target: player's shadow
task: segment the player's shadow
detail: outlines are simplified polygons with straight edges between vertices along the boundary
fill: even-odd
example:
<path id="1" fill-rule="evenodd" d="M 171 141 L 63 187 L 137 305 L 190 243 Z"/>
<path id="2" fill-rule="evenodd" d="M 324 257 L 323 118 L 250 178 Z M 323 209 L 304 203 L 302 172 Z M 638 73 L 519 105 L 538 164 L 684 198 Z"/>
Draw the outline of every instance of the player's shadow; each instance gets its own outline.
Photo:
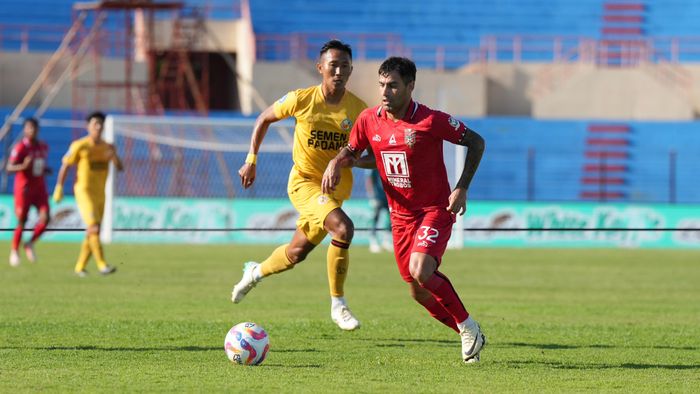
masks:
<path id="1" fill-rule="evenodd" d="M 215 351 L 219 352 L 223 349 L 219 346 L 204 347 L 200 346 L 189 346 L 141 347 L 109 347 L 89 345 L 80 345 L 78 346 L 59 346 L 37 347 L 7 346 L 0 346 L 0 350 L 30 350 L 53 351 L 81 351 L 132 352 L 155 351 L 187 351 L 196 352 Z M 323 368 L 321 364 L 303 364 L 298 365 L 290 364 L 276 364 L 266 363 L 263 367 L 270 368 L 297 368 L 301 369 L 312 368 Z M 276 353 L 299 353 L 320 352 L 319 350 L 311 348 L 305 349 L 277 349 L 273 351 Z"/>
<path id="2" fill-rule="evenodd" d="M 377 347 L 383 347 L 387 348 L 394 347 L 404 347 L 413 344 L 423 344 L 444 347 L 453 347 L 460 342 L 457 340 L 446 340 L 434 339 L 418 338 L 414 339 L 400 338 L 367 338 L 363 341 L 370 341 Z"/>
<path id="3" fill-rule="evenodd" d="M 267 362 L 262 366 L 265 368 L 295 368 L 299 369 L 314 368 L 321 368 L 324 366 L 320 364 L 276 364 Z M 317 349 L 312 348 L 300 349 L 280 349 L 276 348 L 270 352 L 279 353 L 320 353 L 321 351 Z"/>
<path id="4" fill-rule="evenodd" d="M 489 346 L 505 347 L 528 347 L 542 350 L 581 349 L 587 348 L 600 349 L 625 348 L 626 349 L 655 349 L 678 350 L 686 350 L 695 351 L 700 349 L 700 348 L 691 346 L 676 346 L 666 345 L 644 346 L 624 346 L 600 344 L 582 345 L 571 345 L 557 344 L 535 343 L 512 342 L 507 342 L 503 343 L 492 344 Z"/>
<path id="5" fill-rule="evenodd" d="M 654 369 L 681 370 L 700 370 L 700 365 L 687 365 L 665 364 L 627 363 L 573 363 L 550 361 L 537 361 L 532 360 L 528 361 L 516 361 L 496 362 L 507 367 L 521 368 L 520 367 L 536 365 L 543 366 L 554 369 L 587 370 L 622 369 L 631 369 L 635 370 Z"/>
<path id="6" fill-rule="evenodd" d="M 282 368 L 286 369 L 291 368 L 303 369 L 308 368 L 321 368 L 324 366 L 320 364 L 304 364 L 302 365 L 284 364 L 265 363 L 260 367 L 265 368 Z"/>
<path id="7" fill-rule="evenodd" d="M 581 346 L 579 345 L 569 345 L 550 343 L 535 343 L 513 342 L 507 343 L 500 343 L 491 345 L 489 346 L 508 347 L 526 347 L 538 349 L 543 350 L 566 350 L 571 349 L 594 348 L 615 348 L 616 346 L 609 345 L 595 344 Z"/>
<path id="8" fill-rule="evenodd" d="M 274 352 L 277 353 L 309 353 L 320 352 L 320 350 L 312 348 L 309 348 L 305 349 L 275 349 Z"/>
<path id="9" fill-rule="evenodd" d="M 35 347 L 23 347 L 19 346 L 9 347 L 0 347 L 0 349 L 25 350 L 60 351 L 82 351 L 133 352 L 156 351 L 189 351 L 193 352 L 212 351 L 221 351 L 222 347 L 218 346 L 205 347 L 199 346 L 174 346 L 152 347 L 112 347 L 89 345 L 79 345 L 77 346 L 57 346 Z"/>
<path id="10" fill-rule="evenodd" d="M 589 370 L 612 369 L 632 369 L 636 370 L 651 369 L 686 370 L 700 370 L 700 365 L 637 363 L 578 363 L 562 362 L 547 360 L 540 361 L 534 360 L 516 361 L 499 362 L 509 367 L 518 367 L 530 365 L 540 365 L 555 369 Z M 646 346 L 623 346 L 602 344 L 580 345 L 570 345 L 547 343 L 505 342 L 507 343 L 498 343 L 489 345 L 492 347 L 511 348 L 509 347 L 526 347 L 541 350 L 559 350 L 582 349 L 655 349 L 680 350 L 697 351 L 699 347 L 687 346 L 674 346 L 668 345 Z"/>

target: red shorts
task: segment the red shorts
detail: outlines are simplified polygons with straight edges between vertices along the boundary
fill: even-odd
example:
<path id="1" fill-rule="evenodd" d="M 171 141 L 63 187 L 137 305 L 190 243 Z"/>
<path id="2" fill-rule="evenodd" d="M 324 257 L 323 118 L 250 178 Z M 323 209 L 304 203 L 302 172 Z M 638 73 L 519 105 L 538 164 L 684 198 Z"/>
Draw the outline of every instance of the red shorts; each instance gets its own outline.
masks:
<path id="1" fill-rule="evenodd" d="M 406 216 L 398 214 L 392 212 L 391 217 L 395 257 L 401 277 L 408 283 L 414 282 L 409 270 L 410 257 L 413 252 L 418 252 L 430 255 L 435 258 L 439 266 L 451 235 L 452 227 L 455 221 L 455 215 L 443 209 L 436 209 L 413 216 Z"/>
<path id="2" fill-rule="evenodd" d="M 44 191 L 36 192 L 32 193 L 27 191 L 15 193 L 14 199 L 15 203 L 15 212 L 18 219 L 22 221 L 26 220 L 31 206 L 35 206 L 40 212 L 43 211 L 49 212 L 49 207 L 48 194 Z"/>

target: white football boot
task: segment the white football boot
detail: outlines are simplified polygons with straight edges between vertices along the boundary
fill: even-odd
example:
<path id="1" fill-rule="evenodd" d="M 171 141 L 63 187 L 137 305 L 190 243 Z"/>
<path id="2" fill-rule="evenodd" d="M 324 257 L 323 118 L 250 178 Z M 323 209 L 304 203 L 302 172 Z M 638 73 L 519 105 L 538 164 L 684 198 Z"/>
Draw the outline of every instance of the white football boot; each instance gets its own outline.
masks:
<path id="1" fill-rule="evenodd" d="M 9 262 L 10 266 L 15 267 L 19 266 L 20 264 L 20 257 L 17 251 L 18 250 L 11 250 L 11 252 L 9 258 Z"/>
<path id="2" fill-rule="evenodd" d="M 469 359 L 465 361 L 464 362 L 464 363 L 469 364 L 474 363 L 478 363 L 480 360 L 480 352 L 476 354 L 476 355 Z"/>
<path id="3" fill-rule="evenodd" d="M 460 333 L 462 345 L 462 358 L 465 363 L 474 363 L 480 361 L 480 351 L 486 343 L 486 336 L 481 332 L 480 327 L 474 320 L 468 319 L 469 323 L 460 328 Z"/>
<path id="4" fill-rule="evenodd" d="M 24 251 L 27 258 L 29 262 L 34 263 L 38 262 L 37 261 L 37 257 L 33 247 L 33 243 L 25 243 L 24 247 Z"/>
<path id="5" fill-rule="evenodd" d="M 388 238 L 390 239 L 385 238 L 382 242 L 382 247 L 385 251 L 393 253 L 394 251 L 394 247 L 393 242 L 391 239 L 391 237 Z"/>
<path id="6" fill-rule="evenodd" d="M 369 245 L 369 249 L 371 253 L 379 253 L 382 251 L 381 247 L 376 238 L 370 238 Z"/>
<path id="7" fill-rule="evenodd" d="M 117 268 L 112 266 L 107 265 L 107 266 L 99 271 L 100 274 L 104 276 L 112 274 L 116 272 Z"/>
<path id="8" fill-rule="evenodd" d="M 241 302 L 248 292 L 254 288 L 260 280 L 255 278 L 254 271 L 259 264 L 255 262 L 249 261 L 244 264 L 243 273 L 241 280 L 235 285 L 232 291 L 232 295 L 231 299 L 233 303 L 237 303 Z"/>
<path id="9" fill-rule="evenodd" d="M 359 320 L 354 316 L 347 305 L 340 305 L 331 309 L 331 315 L 332 319 L 342 330 L 351 331 L 359 328 L 360 324 Z"/>

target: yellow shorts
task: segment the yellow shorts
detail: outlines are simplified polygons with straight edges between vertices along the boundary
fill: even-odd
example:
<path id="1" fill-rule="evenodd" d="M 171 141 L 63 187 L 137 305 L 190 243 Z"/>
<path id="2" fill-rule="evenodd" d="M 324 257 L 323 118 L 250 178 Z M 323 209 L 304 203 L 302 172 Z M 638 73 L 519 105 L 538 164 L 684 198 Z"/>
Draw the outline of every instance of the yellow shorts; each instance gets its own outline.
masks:
<path id="1" fill-rule="evenodd" d="M 75 191 L 75 197 L 79 212 L 86 226 L 99 225 L 101 222 L 104 212 L 105 200 L 104 196 L 94 196 L 83 191 Z"/>
<path id="2" fill-rule="evenodd" d="M 340 189 L 332 196 L 322 193 L 320 181 L 309 178 L 302 175 L 294 169 L 290 173 L 288 185 L 288 193 L 290 200 L 300 215 L 296 225 L 298 229 L 302 230 L 311 243 L 316 245 L 320 244 L 327 234 L 323 224 L 328 214 L 335 209 L 341 207 L 344 199 L 349 198 L 349 192 L 344 190 L 340 193 Z M 338 199 L 338 197 L 346 197 L 343 199 Z"/>

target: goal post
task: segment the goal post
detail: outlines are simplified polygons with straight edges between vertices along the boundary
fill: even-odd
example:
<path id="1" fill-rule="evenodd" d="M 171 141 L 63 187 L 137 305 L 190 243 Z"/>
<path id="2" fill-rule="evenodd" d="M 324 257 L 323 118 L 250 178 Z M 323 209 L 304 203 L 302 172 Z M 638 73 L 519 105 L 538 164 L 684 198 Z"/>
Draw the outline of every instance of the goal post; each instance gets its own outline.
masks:
<path id="1" fill-rule="evenodd" d="M 102 243 L 111 243 L 112 239 L 113 206 L 114 186 L 114 181 L 116 168 L 114 164 L 110 162 L 105 189 L 105 203 L 103 217 L 101 227 L 100 236 Z M 106 142 L 113 144 L 115 140 L 114 137 L 114 116 L 107 116 L 104 125 L 103 137 Z"/>
<path id="2" fill-rule="evenodd" d="M 249 150 L 251 133 L 255 122 L 255 118 L 231 118 L 168 116 L 109 115 L 105 123 L 104 137 L 107 142 L 113 143 L 125 166 L 125 171 L 117 175 L 113 164 L 110 168 L 107 184 L 102 236 L 104 242 L 114 241 L 115 199 L 126 197 L 147 198 L 180 198 L 195 202 L 199 199 L 228 199 L 287 198 L 286 189 L 288 170 L 292 166 L 291 154 L 294 120 L 285 120 L 271 124 L 259 152 L 264 158 L 257 167 L 258 176 L 255 187 L 246 190 L 241 187 L 237 172 Z"/>

